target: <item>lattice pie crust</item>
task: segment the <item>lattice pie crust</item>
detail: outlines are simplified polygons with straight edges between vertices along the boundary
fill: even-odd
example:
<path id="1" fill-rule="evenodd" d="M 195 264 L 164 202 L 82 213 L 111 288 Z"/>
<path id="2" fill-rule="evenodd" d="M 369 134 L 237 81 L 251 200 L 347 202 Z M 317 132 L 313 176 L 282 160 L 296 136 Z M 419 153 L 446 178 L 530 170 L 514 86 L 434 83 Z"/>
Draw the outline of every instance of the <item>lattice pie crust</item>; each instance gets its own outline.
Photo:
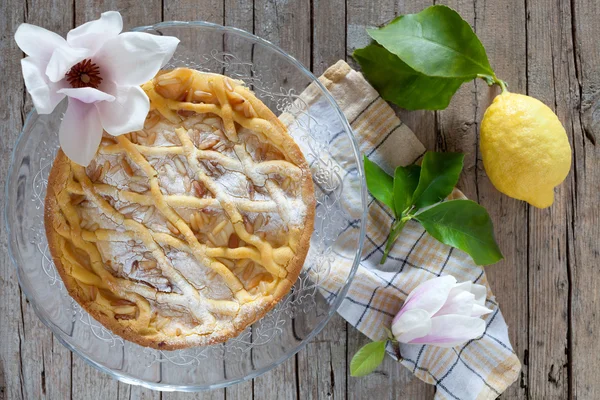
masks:
<path id="1" fill-rule="evenodd" d="M 116 137 L 104 134 L 98 154 L 88 167 L 81 167 L 59 152 L 50 174 L 46 200 L 45 225 L 52 256 L 68 291 L 91 315 L 112 331 L 135 343 L 161 349 L 173 349 L 221 342 L 236 335 L 262 316 L 288 292 L 298 276 L 306 256 L 313 227 L 314 197 L 311 175 L 301 151 L 276 116 L 242 84 L 220 75 L 202 73 L 186 68 L 161 73 L 143 86 L 152 105 L 143 130 Z"/>

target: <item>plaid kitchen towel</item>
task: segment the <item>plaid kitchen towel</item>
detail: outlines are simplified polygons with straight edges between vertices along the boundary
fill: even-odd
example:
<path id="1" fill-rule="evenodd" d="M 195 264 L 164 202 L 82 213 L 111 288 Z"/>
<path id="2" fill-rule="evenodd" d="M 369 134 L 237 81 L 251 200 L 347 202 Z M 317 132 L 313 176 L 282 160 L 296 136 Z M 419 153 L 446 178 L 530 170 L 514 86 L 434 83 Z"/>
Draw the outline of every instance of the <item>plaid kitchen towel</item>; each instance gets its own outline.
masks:
<path id="1" fill-rule="evenodd" d="M 419 224 L 412 221 L 407 224 L 384 266 L 379 264 L 393 217 L 388 209 L 369 196 L 367 231 L 361 262 L 346 297 L 338 311 L 346 320 L 372 340 L 383 340 L 386 336 L 383 326 L 388 327 L 410 291 L 422 282 L 441 275 L 449 274 L 455 276 L 459 282 L 468 280 L 488 287 L 487 307 L 494 311 L 486 316 L 487 329 L 480 339 L 470 341 L 462 346 L 448 349 L 424 345 L 401 345 L 402 364 L 423 381 L 437 386 L 435 399 L 495 399 L 517 379 L 521 366 L 509 340 L 506 324 L 489 286 L 484 270 L 475 264 L 466 253 L 442 244 L 427 234 Z M 360 74 L 343 61 L 339 61 L 321 76 L 320 80 L 333 96 L 350 123 L 362 152 L 392 175 L 395 166 L 412 164 L 424 154 L 425 150 L 412 131 L 399 120 L 391 108 Z M 344 282 L 335 280 L 336 275 L 345 277 L 352 263 L 344 261 L 333 264 L 329 279 L 320 286 L 334 293 Z M 330 147 L 336 159 L 343 164 L 343 157 L 353 157 L 351 149 L 344 148 L 344 143 L 336 144 L 334 136 Z M 301 96 L 314 113 L 318 113 L 317 93 L 309 88 Z M 344 240 L 338 240 L 341 244 L 334 249 L 337 261 L 353 254 L 354 248 L 344 248 Z M 347 207 L 360 206 L 358 195 L 356 199 L 346 198 Z M 393 357 L 397 357 L 391 346 L 388 353 Z M 457 189 L 452 196 L 464 197 Z M 355 240 L 347 241 L 355 247 Z"/>

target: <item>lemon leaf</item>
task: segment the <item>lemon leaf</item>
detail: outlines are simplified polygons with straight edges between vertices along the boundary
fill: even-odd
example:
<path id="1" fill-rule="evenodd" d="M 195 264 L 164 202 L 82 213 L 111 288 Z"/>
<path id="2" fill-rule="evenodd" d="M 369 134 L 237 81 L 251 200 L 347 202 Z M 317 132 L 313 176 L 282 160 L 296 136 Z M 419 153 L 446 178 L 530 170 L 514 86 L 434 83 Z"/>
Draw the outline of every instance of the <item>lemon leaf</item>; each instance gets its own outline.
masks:
<path id="1" fill-rule="evenodd" d="M 351 376 L 356 377 L 364 376 L 369 374 L 375 370 L 380 365 L 384 358 L 385 354 L 385 349 L 387 341 L 375 341 L 363 346 L 353 357 L 351 361 L 350 368 Z"/>
<path id="2" fill-rule="evenodd" d="M 455 10 L 443 5 L 437 5 L 428 7 L 419 13 L 399 16 L 387 25 L 379 29 L 367 29 L 368 34 L 381 45 L 398 57 L 413 69 L 425 75 L 435 77 L 473 79 L 480 75 L 488 75 L 495 76 L 483 46 L 471 27 Z"/>
<path id="3" fill-rule="evenodd" d="M 394 210 L 394 191 L 393 178 L 375 163 L 374 163 L 364 156 L 364 160 L 365 176 L 369 192 L 378 200 L 386 205 L 391 209 Z"/>
<path id="4" fill-rule="evenodd" d="M 421 168 L 417 165 L 411 165 L 406 167 L 398 166 L 395 171 L 393 184 L 394 188 L 394 195 L 395 211 L 398 216 L 402 215 L 403 211 L 412 205 L 411 200 L 414 192 L 418 185 Z"/>
<path id="5" fill-rule="evenodd" d="M 503 256 L 496 242 L 493 229 L 493 224 L 485 208 L 470 200 L 452 200 L 435 205 L 415 215 L 414 218 L 420 222 L 429 234 L 444 244 L 460 249 L 469 254 L 477 265 L 489 265 L 501 260 Z"/>
<path id="6" fill-rule="evenodd" d="M 439 202 L 446 198 L 452 191 L 458 181 L 463 165 L 464 154 L 460 153 L 451 153 L 427 152 L 424 157 L 422 163 L 420 176 L 418 185 L 412 197 L 412 203 L 418 209 L 426 207 Z"/>
<path id="7" fill-rule="evenodd" d="M 452 97 L 465 80 L 458 78 L 450 78 L 430 77 L 414 70 L 398 57 L 379 45 L 372 44 L 364 48 L 355 50 L 353 54 L 354 59 L 360 64 L 363 73 L 367 79 L 380 94 L 382 98 L 408 110 L 426 109 L 431 110 L 441 110 L 447 108 Z"/>

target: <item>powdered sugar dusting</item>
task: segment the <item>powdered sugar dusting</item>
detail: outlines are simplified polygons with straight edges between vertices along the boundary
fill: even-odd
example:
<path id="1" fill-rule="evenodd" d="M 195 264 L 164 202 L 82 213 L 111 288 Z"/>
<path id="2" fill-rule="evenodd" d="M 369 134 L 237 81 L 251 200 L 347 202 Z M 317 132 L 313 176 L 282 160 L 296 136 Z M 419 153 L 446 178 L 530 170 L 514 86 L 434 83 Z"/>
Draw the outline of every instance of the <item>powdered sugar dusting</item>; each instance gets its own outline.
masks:
<path id="1" fill-rule="evenodd" d="M 236 206 L 249 232 L 267 241 L 275 248 L 288 245 L 287 231 L 302 226 L 307 211 L 298 177 L 290 174 L 294 167 L 284 155 L 262 135 L 237 126 L 240 144 L 227 140 L 222 119 L 213 114 L 186 114 L 180 123 L 173 123 L 164 118 L 147 129 L 128 135 L 127 139 L 131 141 L 154 171 L 163 200 L 175 211 L 196 237 L 207 249 L 246 246 L 253 247 L 247 243 L 242 244 L 222 206 L 225 200 L 235 205 L 260 203 L 271 211 L 254 212 Z M 96 185 L 104 187 L 103 198 L 122 215 L 148 228 L 173 269 L 203 298 L 219 301 L 237 302 L 237 294 L 226 280 L 191 251 L 182 232 L 159 211 L 150 190 L 150 181 L 141 165 L 137 165 L 108 134 L 96 158 L 86 171 Z M 86 230 L 104 229 L 124 233 L 120 239 L 97 243 L 103 260 L 115 276 L 126 278 L 156 290 L 158 294 L 150 299 L 152 309 L 157 313 L 156 322 L 165 333 L 177 334 L 182 330 L 188 334 L 209 332 L 215 329 L 234 329 L 237 319 L 247 320 L 249 314 L 264 306 L 247 302 L 235 315 L 216 312 L 214 316 L 205 318 L 208 308 L 190 314 L 191 303 L 165 303 L 159 300 L 161 294 L 168 295 L 185 294 L 185 286 L 179 287 L 166 276 L 152 250 L 147 248 L 142 240 L 127 236 L 123 227 L 106 216 L 90 201 L 78 208 Z M 216 257 L 245 287 L 258 280 L 259 290 L 265 290 L 263 275 L 275 280 L 260 263 L 249 260 L 223 259 Z M 175 130 L 184 127 L 190 140 L 199 151 L 197 162 L 188 160 L 189 154 Z M 202 174 L 208 176 L 215 186 L 214 193 L 204 186 Z"/>

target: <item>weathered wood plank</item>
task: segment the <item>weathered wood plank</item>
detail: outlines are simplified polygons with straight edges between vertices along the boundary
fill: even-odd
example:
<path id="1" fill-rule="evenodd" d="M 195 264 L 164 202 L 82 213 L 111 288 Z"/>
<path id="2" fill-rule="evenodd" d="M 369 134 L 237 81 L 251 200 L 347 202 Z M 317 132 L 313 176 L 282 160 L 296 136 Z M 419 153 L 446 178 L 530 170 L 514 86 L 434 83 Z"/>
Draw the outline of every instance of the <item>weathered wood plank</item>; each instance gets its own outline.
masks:
<path id="1" fill-rule="evenodd" d="M 253 0 L 225 0 L 224 5 L 224 25 L 231 26 L 245 30 L 249 32 L 253 32 L 254 24 L 254 4 Z M 231 386 L 225 389 L 225 397 L 229 400 L 239 400 L 252 399 L 254 382 L 252 380 Z M 249 62 L 252 58 L 251 49 L 245 46 L 240 46 L 238 41 L 234 40 L 229 40 L 225 45 L 224 52 L 229 52 Z M 242 362 L 251 363 L 252 352 L 248 352 L 245 358 Z"/>
<path id="2" fill-rule="evenodd" d="M 51 399 L 64 393 L 71 393 L 71 353 L 54 338 L 50 330 L 44 326 L 35 314 L 28 301 L 22 298 L 22 306 L 25 330 L 21 356 L 23 360 L 28 360 L 23 366 L 23 386 L 24 398 L 46 398 Z M 26 22 L 42 26 L 63 35 L 72 28 L 73 18 L 73 0 L 58 0 L 50 2 L 29 2 L 26 11 Z M 24 113 L 28 112 L 32 106 L 30 96 L 25 96 Z M 18 79 L 15 83 L 22 85 L 22 79 Z"/>
<path id="3" fill-rule="evenodd" d="M 253 389 L 252 394 L 254 399 L 269 399 L 269 398 L 285 400 L 297 400 L 302 399 L 302 395 L 297 392 L 297 374 L 294 356 L 285 362 L 269 372 L 254 379 Z"/>
<path id="4" fill-rule="evenodd" d="M 220 24 L 224 23 L 224 0 L 204 0 L 200 1 L 186 0 L 166 0 L 163 7 L 164 21 L 170 21 L 174 20 L 181 21 L 185 21 L 202 20 Z M 225 399 L 225 389 L 220 389 L 207 392 L 191 393 L 163 392 L 162 395 L 162 400 L 211 399 Z M 214 45 L 222 51 L 222 43 Z"/>
<path id="5" fill-rule="evenodd" d="M 225 0 L 224 5 L 224 24 L 227 26 L 231 26 L 253 33 L 254 29 L 254 2 L 251 0 L 242 0 L 238 1 L 234 0 Z"/>
<path id="6" fill-rule="evenodd" d="M 199 1 L 195 0 L 165 0 L 163 9 L 165 21 L 192 21 L 199 20 L 221 24 L 223 24 L 224 6 L 223 8 L 224 0 L 203 0 Z"/>
<path id="7" fill-rule="evenodd" d="M 574 150 L 573 170 L 566 183 L 556 191 L 556 204 L 549 210 L 538 211 L 497 193 L 487 179 L 477 152 L 478 122 L 496 92 L 481 83 L 466 85 L 457 95 L 448 110 L 440 113 L 399 111 L 404 122 L 412 128 L 428 149 L 467 151 L 466 168 L 459 186 L 472 198 L 480 201 L 491 213 L 506 260 L 488 269 L 489 277 L 509 325 L 512 340 L 519 357 L 525 362 L 522 382 L 511 387 L 503 398 L 600 398 L 600 382 L 594 377 L 600 336 L 596 315 L 600 300 L 597 272 L 600 219 L 597 202 L 600 179 L 597 172 L 598 148 L 591 136 L 600 137 L 600 55 L 596 41 L 600 28 L 595 19 L 600 10 L 595 0 L 492 1 L 448 0 L 475 27 L 499 76 L 509 81 L 511 90 L 536 96 L 556 110 L 570 136 Z M 226 390 L 206 393 L 173 395 L 117 383 L 74 357 L 71 377 L 71 355 L 36 318 L 29 304 L 22 298 L 6 249 L 6 232 L 2 223 L 0 235 L 0 399 L 92 397 L 160 399 L 164 398 L 296 398 L 350 397 L 355 398 L 433 398 L 433 389 L 412 378 L 405 370 L 389 360 L 368 379 L 346 378 L 347 362 L 366 339 L 336 316 L 316 340 L 297 356 L 264 377 Z M 8 101 L 0 111 L 4 123 L 0 127 L 0 183 L 4 183 L 14 141 L 31 102 L 24 92 L 18 61 L 22 54 L 11 39 L 18 24 L 26 20 L 65 34 L 72 26 L 74 9 L 76 25 L 97 17 L 101 11 L 120 9 L 128 27 L 159 21 L 163 12 L 166 19 L 202 19 L 241 27 L 275 42 L 319 74 L 327 65 L 369 42 L 363 27 L 383 23 L 400 13 L 420 11 L 432 1 L 405 2 L 348 0 L 345 13 L 341 11 L 346 1 L 312 0 L 305 0 L 283 4 L 268 0 L 209 0 L 201 2 L 171 0 L 146 2 L 77 0 L 73 9 L 71 0 L 15 2 L 11 0 L 0 3 L 0 65 L 3 71 L 0 87 Z M 344 26 L 343 13 L 348 23 L 346 39 L 340 32 Z"/>
<path id="8" fill-rule="evenodd" d="M 24 399 L 51 399 L 64 393 L 71 393 L 71 352 L 55 340 L 51 332 L 37 317 L 28 301 L 23 296 L 21 307 L 23 311 L 23 325 L 25 329 L 22 335 L 21 356 L 23 361 L 21 371 L 23 377 L 22 388 Z"/>
<path id="9" fill-rule="evenodd" d="M 391 0 L 372 2 L 366 2 L 358 0 L 347 0 L 347 56 L 349 64 L 358 69 L 358 66 L 352 58 L 353 51 L 370 43 L 371 39 L 366 32 L 365 27 L 381 26 L 400 14 L 415 13 L 433 4 L 433 0 L 418 0 L 399 4 Z M 436 127 L 435 113 L 431 111 L 406 111 L 393 106 L 397 111 L 403 123 L 410 127 L 427 149 L 435 150 L 438 138 Z"/>
<path id="10" fill-rule="evenodd" d="M 44 359 L 45 383 L 42 379 L 42 392 L 45 385 L 46 399 L 64 398 L 66 394 L 71 394 L 72 362 L 72 353 L 57 340 L 52 335 L 50 341 L 51 345 L 47 350 L 45 347 Z M 49 354 L 49 358 L 46 354 Z"/>
<path id="11" fill-rule="evenodd" d="M 135 386 L 119 382 L 118 389 L 118 396 L 116 400 L 161 400 L 162 393 L 158 391 L 155 391 L 138 386 Z"/>
<path id="12" fill-rule="evenodd" d="M 417 137 L 428 150 L 435 150 L 440 142 L 440 138 L 436 120 L 436 113 L 432 111 L 421 110 L 417 111 L 407 111 L 394 106 L 403 122 L 410 127 Z M 430 0 L 418 0 L 416 1 L 406 2 L 403 7 L 399 8 L 395 14 L 416 13 L 437 2 Z"/>
<path id="13" fill-rule="evenodd" d="M 529 207 L 529 308 L 530 312 L 529 333 L 529 394 L 532 398 L 563 399 L 569 397 L 569 349 L 568 342 L 569 320 L 569 289 L 567 242 L 569 226 L 565 221 L 570 207 L 571 178 L 555 190 L 555 202 L 550 209 L 541 210 Z M 548 0 L 527 4 L 527 37 L 528 43 L 527 60 L 528 94 L 542 101 L 555 111 L 572 137 L 571 111 L 576 105 L 576 98 L 570 99 L 569 93 L 576 82 L 572 49 L 571 9 L 568 2 Z"/>
<path id="14" fill-rule="evenodd" d="M 482 80 L 463 85 L 447 109 L 438 113 L 438 149 L 446 151 L 459 151 L 465 153 L 465 165 L 458 186 L 469 197 L 486 207 L 494 223 L 497 240 L 505 256 L 505 260 L 485 269 L 509 327 L 509 333 L 516 353 L 522 361 L 528 350 L 528 308 L 527 241 L 527 204 L 506 197 L 495 189 L 485 174 L 479 151 L 479 126 L 485 110 L 499 92 L 497 88 L 489 88 Z M 490 1 L 473 2 L 466 0 L 454 0 L 443 2 L 454 8 L 472 25 L 487 51 L 490 62 L 498 76 L 508 81 L 512 90 L 522 93 L 526 92 L 526 38 L 519 27 L 525 26 L 525 14 L 524 3 L 520 0 L 502 2 Z M 514 384 L 506 393 L 505 397 L 519 399 L 526 398 L 527 374 L 528 367 L 523 365 L 523 384 Z"/>
<path id="15" fill-rule="evenodd" d="M 280 2 L 272 0 L 254 0 L 254 26 L 255 34 L 279 46 L 306 66 L 310 66 L 311 56 L 310 0 L 300 0 L 292 2 Z M 255 399 L 269 398 L 294 399 L 303 396 L 298 392 L 297 371 L 296 367 L 297 356 L 289 359 L 281 365 L 270 372 L 255 379 L 253 395 Z M 284 327 L 285 333 L 292 335 L 292 326 L 289 324 Z M 259 55 L 255 54 L 254 63 L 260 63 Z"/>
<path id="16" fill-rule="evenodd" d="M 346 398 L 347 379 L 352 379 L 347 376 L 348 365 L 346 345 L 347 329 L 352 329 L 341 316 L 335 314 L 320 334 L 315 337 L 304 349 L 298 353 L 298 377 L 299 391 L 302 399 L 342 399 Z"/>
<path id="17" fill-rule="evenodd" d="M 348 377 L 347 397 L 353 399 L 376 398 L 393 398 L 428 399 L 433 398 L 434 388 L 413 377 L 408 370 L 387 357 L 382 366 L 367 378 L 356 378 Z M 370 43 L 370 39 L 365 31 L 366 27 L 379 26 L 388 22 L 399 14 L 415 13 L 432 4 L 432 1 L 421 0 L 400 5 L 390 0 L 375 2 L 365 2 L 357 0 L 347 0 L 347 56 L 350 64 L 357 68 L 357 64 L 350 59 L 353 51 Z M 398 110 L 402 121 L 414 131 L 417 136 L 428 149 L 435 149 L 436 139 L 435 116 L 433 112 L 425 111 L 409 112 Z M 368 342 L 367 338 L 354 328 L 348 327 L 347 357 L 348 363 L 359 348 Z"/>
<path id="18" fill-rule="evenodd" d="M 21 349 L 24 344 L 24 325 L 21 304 L 21 293 L 15 271 L 9 258 L 7 246 L 7 233 L 3 223 L 0 227 L 0 338 L 0 399 L 24 399 L 24 394 L 22 384 L 24 379 L 22 369 L 28 361 L 22 359 Z M 0 43 L 0 67 L 3 72 L 3 77 L 0 81 L 0 88 L 5 95 L 7 102 L 0 109 L 0 115 L 3 122 L 0 126 L 0 152 L 1 156 L 0 171 L 0 182 L 4 185 L 9 165 L 8 161 L 17 136 L 22 126 L 24 116 L 23 112 L 24 92 L 20 66 L 17 60 L 22 57 L 22 53 L 12 39 L 14 32 L 19 24 L 24 22 L 26 14 L 25 5 L 19 1 L 8 1 L 0 3 L 0 32 L 3 39 Z M 4 208 L 6 199 L 1 195 L 0 206 Z"/>
<path id="19" fill-rule="evenodd" d="M 133 0 L 105 0 L 101 1 L 91 0 L 75 0 L 75 25 L 77 26 L 94 19 L 99 18 L 102 12 L 114 10 L 118 11 L 122 14 L 124 25 L 124 31 L 139 26 L 156 23 L 161 21 L 161 0 L 151 0 L 140 2 Z"/>
<path id="20" fill-rule="evenodd" d="M 63 392 L 70 393 L 70 353 L 60 345 L 56 346 L 51 333 L 39 320 L 30 305 L 21 294 L 12 264 L 8 259 L 6 248 L 6 233 L 2 227 L 1 239 L 3 256 L 0 267 L 0 308 L 6 307 L 6 310 L 0 310 L 0 337 L 4 338 L 0 346 L 0 398 L 51 398 Z M 25 116 L 32 106 L 24 91 L 19 60 L 22 56 L 13 39 L 14 32 L 21 21 L 40 25 L 60 33 L 66 33 L 72 26 L 71 1 L 59 1 L 43 2 L 3 3 L 0 12 L 4 21 L 0 24 L 2 31 L 2 53 L 0 64 L 4 73 L 2 89 L 8 96 L 8 105 L 3 110 L 2 120 L 7 122 L 2 126 L 2 163 L 0 167 L 1 180 L 4 185 L 13 144 L 21 128 Z"/>
<path id="21" fill-rule="evenodd" d="M 389 357 L 386 357 L 381 365 L 372 373 L 365 377 L 358 378 L 348 377 L 348 381 L 347 398 L 352 400 L 375 399 L 403 399 L 428 400 L 432 399 L 435 391 L 434 387 L 421 381 L 410 373 L 410 371 Z M 358 332 L 356 329 L 349 327 L 348 342 L 348 361 L 359 348 L 370 342 L 368 338 L 359 333 L 351 335 L 351 331 Z"/>
<path id="22" fill-rule="evenodd" d="M 161 393 L 161 399 L 164 400 L 216 400 L 225 399 L 225 392 L 222 388 L 221 389 L 203 392 L 188 393 L 180 392 L 165 392 Z"/>
<path id="23" fill-rule="evenodd" d="M 75 7 L 75 25 L 79 25 L 91 20 L 99 18 L 101 12 L 112 10 L 119 10 L 123 17 L 125 31 L 137 26 L 155 23 L 161 20 L 161 0 L 154 0 L 142 2 L 129 1 L 109 1 L 99 2 L 92 0 L 76 0 Z M 78 357 L 74 356 L 72 366 L 72 394 L 73 398 L 89 399 L 94 398 L 118 398 L 122 390 L 131 390 L 115 380 L 91 367 Z M 134 393 L 140 393 L 139 389 L 134 389 Z"/>
<path id="24" fill-rule="evenodd" d="M 312 19 L 312 71 L 317 77 L 323 73 L 326 69 L 340 59 L 345 59 L 346 51 L 346 4 L 345 0 L 313 0 L 311 15 Z"/>
<path id="25" fill-rule="evenodd" d="M 119 382 L 113 379 L 107 375 L 95 369 L 84 362 L 80 357 L 73 355 L 72 360 L 72 379 L 71 398 L 84 400 L 92 398 L 118 398 L 118 392 Z"/>
<path id="26" fill-rule="evenodd" d="M 301 62 L 306 66 L 310 67 L 311 51 L 311 33 L 310 10 L 310 0 L 299 0 L 291 2 L 283 2 L 272 0 L 255 0 L 254 26 L 256 35 L 268 40 L 277 45 Z"/>
<path id="27" fill-rule="evenodd" d="M 570 101 L 569 113 L 575 113 L 573 99 L 580 99 L 580 113 L 574 115 L 572 120 L 574 156 L 571 189 L 569 195 L 573 203 L 566 220 L 570 227 L 568 239 L 569 246 L 568 261 L 570 267 L 572 292 L 570 313 L 571 317 L 571 395 L 573 399 L 600 398 L 600 381 L 597 375 L 599 364 L 597 355 L 600 350 L 600 328 L 598 313 L 600 306 L 600 277 L 598 273 L 600 262 L 600 213 L 598 205 L 598 198 L 600 191 L 600 174 L 597 169 L 600 152 L 600 76 L 600 52 L 598 46 L 598 38 L 600 34 L 600 26 L 596 17 L 600 12 L 600 4 L 593 0 L 576 1 L 572 0 L 571 21 L 574 26 L 564 28 L 575 34 L 572 44 L 574 59 L 576 69 L 575 74 L 569 73 L 570 91 L 564 94 Z M 572 65 L 569 58 L 568 65 Z"/>
<path id="28" fill-rule="evenodd" d="M 336 314 L 328 323 L 320 334 L 307 345 L 305 349 L 298 353 L 298 378 L 299 390 L 302 399 L 342 399 L 346 397 L 347 362 L 346 355 L 346 339 L 347 322 Z M 345 17 L 345 0 L 314 0 L 312 6 L 312 58 L 311 63 L 312 71 L 317 77 L 338 60 L 345 59 L 346 24 Z"/>

